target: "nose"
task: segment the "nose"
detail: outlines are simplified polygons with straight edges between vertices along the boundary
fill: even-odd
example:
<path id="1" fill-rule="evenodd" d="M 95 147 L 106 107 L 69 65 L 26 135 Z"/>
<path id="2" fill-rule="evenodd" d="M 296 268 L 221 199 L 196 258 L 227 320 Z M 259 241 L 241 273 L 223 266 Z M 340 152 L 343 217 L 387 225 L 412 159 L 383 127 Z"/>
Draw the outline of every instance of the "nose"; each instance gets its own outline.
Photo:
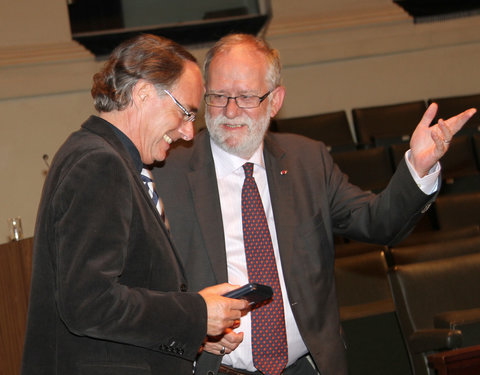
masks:
<path id="1" fill-rule="evenodd" d="M 194 135 L 194 131 L 193 122 L 183 122 L 183 123 L 179 128 L 178 130 L 180 134 L 181 134 L 183 139 L 187 141 L 192 140 Z"/>
<path id="2" fill-rule="evenodd" d="M 225 108 L 225 113 L 226 117 L 230 118 L 234 118 L 237 117 L 241 109 L 238 106 L 235 99 L 234 98 L 230 98 L 229 97 L 228 102 Z"/>

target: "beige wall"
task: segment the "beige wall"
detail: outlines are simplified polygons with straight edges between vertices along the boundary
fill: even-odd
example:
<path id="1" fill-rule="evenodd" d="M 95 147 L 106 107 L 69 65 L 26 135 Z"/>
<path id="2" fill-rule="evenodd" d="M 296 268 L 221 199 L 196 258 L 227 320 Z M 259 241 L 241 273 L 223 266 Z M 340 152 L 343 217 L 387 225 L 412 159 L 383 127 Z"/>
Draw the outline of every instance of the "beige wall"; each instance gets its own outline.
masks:
<path id="1" fill-rule="evenodd" d="M 351 0 L 308 1 L 272 0 L 274 16 L 264 35 L 280 52 L 284 65 L 284 83 L 287 88 L 287 98 L 279 116 L 291 117 L 371 105 L 386 104 L 441 96 L 460 95 L 480 92 L 480 17 L 472 17 L 428 24 L 414 24 L 407 14 L 389 0 L 373 0 L 360 2 Z M 101 63 L 82 47 L 71 41 L 66 6 L 64 0 L 23 0 L 0 6 L 0 243 L 8 241 L 7 218 L 21 215 L 26 238 L 33 235 L 35 216 L 46 169 L 42 156 L 48 154 L 50 159 L 69 133 L 77 128 L 88 115 L 94 112 L 89 93 L 92 76 Z M 206 49 L 192 49 L 195 55 L 202 61 Z"/>

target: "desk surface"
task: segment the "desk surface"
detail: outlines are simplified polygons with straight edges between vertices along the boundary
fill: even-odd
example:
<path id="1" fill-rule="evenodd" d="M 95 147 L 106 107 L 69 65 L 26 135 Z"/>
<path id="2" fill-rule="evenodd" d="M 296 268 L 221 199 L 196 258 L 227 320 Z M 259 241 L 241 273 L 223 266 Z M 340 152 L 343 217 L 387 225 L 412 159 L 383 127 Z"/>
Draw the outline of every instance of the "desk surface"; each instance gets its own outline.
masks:
<path id="1" fill-rule="evenodd" d="M 428 358 L 429 366 L 437 371 L 437 375 L 476 375 L 480 374 L 480 345 L 474 346 L 441 352 L 429 355 Z"/>

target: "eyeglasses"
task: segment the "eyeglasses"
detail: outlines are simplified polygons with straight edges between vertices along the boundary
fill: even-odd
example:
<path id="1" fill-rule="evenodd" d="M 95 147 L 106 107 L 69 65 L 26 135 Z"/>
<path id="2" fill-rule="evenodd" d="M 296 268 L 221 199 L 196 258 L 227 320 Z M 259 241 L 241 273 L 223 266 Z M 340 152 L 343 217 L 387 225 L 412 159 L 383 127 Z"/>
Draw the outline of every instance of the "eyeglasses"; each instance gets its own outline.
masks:
<path id="1" fill-rule="evenodd" d="M 194 112 L 190 112 L 173 96 L 168 90 L 164 89 L 163 91 L 171 97 L 171 98 L 174 102 L 182 111 L 185 115 L 184 119 L 182 120 L 185 122 L 194 122 L 196 118 L 196 114 Z"/>
<path id="2" fill-rule="evenodd" d="M 273 90 L 271 90 L 262 96 L 248 95 L 242 95 L 234 97 L 231 97 L 219 94 L 205 94 L 204 99 L 205 103 L 209 106 L 216 107 L 227 107 L 230 99 L 235 100 L 236 105 L 240 108 L 248 109 L 257 107 L 270 95 Z"/>

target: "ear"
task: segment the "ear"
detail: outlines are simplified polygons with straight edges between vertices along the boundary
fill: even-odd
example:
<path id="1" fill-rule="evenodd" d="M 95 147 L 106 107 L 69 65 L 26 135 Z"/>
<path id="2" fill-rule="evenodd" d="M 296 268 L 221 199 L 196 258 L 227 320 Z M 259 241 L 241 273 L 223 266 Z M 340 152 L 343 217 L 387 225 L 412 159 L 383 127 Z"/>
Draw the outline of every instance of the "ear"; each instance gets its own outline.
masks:
<path id="1" fill-rule="evenodd" d="M 278 86 L 278 87 L 274 89 L 271 95 L 272 95 L 271 109 L 270 116 L 272 118 L 276 115 L 281 108 L 283 104 L 283 102 L 285 95 L 285 87 L 283 86 Z"/>
<path id="2" fill-rule="evenodd" d="M 135 85 L 133 89 L 132 90 L 132 100 L 136 105 L 140 105 L 148 99 L 152 94 L 152 90 L 154 89 L 152 84 L 142 79 L 140 79 Z"/>

